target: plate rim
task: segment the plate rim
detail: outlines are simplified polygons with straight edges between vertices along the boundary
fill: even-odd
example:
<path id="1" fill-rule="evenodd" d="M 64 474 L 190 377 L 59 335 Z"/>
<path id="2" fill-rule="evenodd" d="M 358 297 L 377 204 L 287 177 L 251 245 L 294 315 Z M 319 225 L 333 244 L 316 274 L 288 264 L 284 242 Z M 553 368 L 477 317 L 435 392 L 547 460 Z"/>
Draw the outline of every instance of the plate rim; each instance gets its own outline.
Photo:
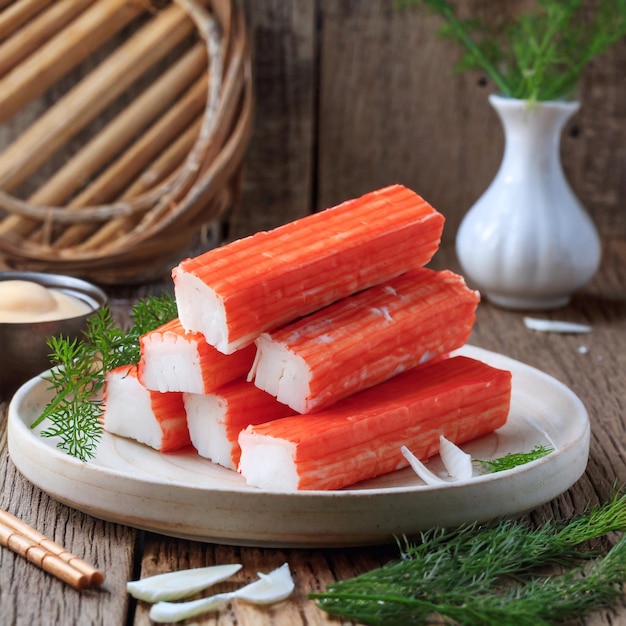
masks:
<path id="1" fill-rule="evenodd" d="M 575 436 L 555 452 L 514 469 L 474 477 L 468 481 L 447 483 L 435 486 L 422 484 L 324 491 L 304 490 L 290 493 L 252 488 L 246 485 L 240 487 L 191 484 L 184 481 L 164 481 L 162 477 L 129 476 L 127 471 L 78 460 L 59 450 L 32 430 L 20 414 L 20 408 L 40 386 L 45 384 L 45 372 L 25 383 L 16 393 L 10 402 L 8 413 L 8 440 L 9 456 L 19 471 L 31 482 L 54 498 L 72 507 L 103 519 L 173 536 L 180 536 L 202 541 L 218 541 L 228 543 L 220 533 L 209 537 L 209 533 L 195 533 L 190 536 L 152 523 L 142 526 L 140 520 L 130 524 L 118 515 L 107 516 L 93 513 L 94 508 L 58 494 L 41 480 L 33 480 L 29 461 L 17 452 L 20 437 L 27 436 L 38 450 L 42 447 L 52 459 L 52 465 L 68 466 L 70 472 L 87 467 L 87 471 L 102 472 L 118 481 L 126 481 L 125 495 L 141 485 L 165 485 L 183 490 L 190 495 L 199 494 L 206 499 L 216 496 L 241 497 L 255 502 L 261 498 L 271 505 L 277 503 L 284 504 L 287 497 L 297 510 L 302 503 L 324 506 L 320 503 L 333 502 L 341 508 L 342 503 L 367 500 L 382 501 L 419 496 L 436 499 L 450 491 L 475 491 L 495 483 L 506 481 L 519 482 L 527 473 L 539 473 L 542 467 L 553 463 L 576 445 L 584 447 L 584 464 L 579 460 L 567 486 L 556 493 L 550 492 L 547 500 L 537 501 L 533 508 L 557 496 L 576 482 L 584 473 L 588 460 L 590 432 L 589 416 L 583 403 L 577 395 L 562 382 L 541 370 L 507 356 L 468 344 L 455 352 L 488 362 L 497 361 L 496 367 L 504 368 L 508 365 L 515 371 L 525 372 L 543 379 L 577 406 L 576 414 L 579 419 Z M 301 545 L 301 542 L 286 544 L 275 538 L 251 543 L 235 538 L 236 545 Z M 322 545 L 320 537 L 303 540 L 305 547 Z M 384 541 L 366 541 L 365 543 L 384 543 L 390 540 L 390 536 Z M 357 540 L 353 545 L 365 545 Z M 328 545 L 348 545 L 332 543 Z"/>

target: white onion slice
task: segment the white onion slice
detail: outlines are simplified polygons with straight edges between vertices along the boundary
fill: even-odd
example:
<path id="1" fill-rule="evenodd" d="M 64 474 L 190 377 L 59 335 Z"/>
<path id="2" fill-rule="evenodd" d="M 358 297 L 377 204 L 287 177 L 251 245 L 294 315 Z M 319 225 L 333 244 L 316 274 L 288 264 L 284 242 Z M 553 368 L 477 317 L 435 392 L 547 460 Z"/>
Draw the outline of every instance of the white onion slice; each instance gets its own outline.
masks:
<path id="1" fill-rule="evenodd" d="M 195 568 L 161 574 L 134 581 L 127 582 L 127 592 L 136 598 L 148 602 L 156 602 L 164 600 L 176 600 L 190 596 L 230 577 L 243 567 L 239 564 L 229 564 L 199 568 Z"/>
<path id="2" fill-rule="evenodd" d="M 447 482 L 432 472 L 405 446 L 401 446 L 401 451 L 403 455 L 417 475 L 428 485 L 435 486 L 446 484 Z"/>
<path id="3" fill-rule="evenodd" d="M 575 323 L 562 321 L 539 319 L 527 317 L 524 317 L 524 323 L 528 329 L 546 332 L 569 333 L 587 333 L 593 330 L 591 326 Z"/>
<path id="4" fill-rule="evenodd" d="M 294 583 L 287 563 L 267 574 L 258 573 L 260 579 L 233 592 L 217 594 L 213 596 L 183 603 L 159 602 L 152 606 L 148 617 L 155 622 L 164 623 L 181 621 L 208 611 L 216 610 L 224 606 L 233 599 L 238 599 L 258 604 L 270 604 L 286 599 L 292 592 L 294 588 Z"/>
<path id="5" fill-rule="evenodd" d="M 471 455 L 464 452 L 455 444 L 441 435 L 440 438 L 440 457 L 450 477 L 456 480 L 468 480 L 472 477 L 473 469 Z"/>

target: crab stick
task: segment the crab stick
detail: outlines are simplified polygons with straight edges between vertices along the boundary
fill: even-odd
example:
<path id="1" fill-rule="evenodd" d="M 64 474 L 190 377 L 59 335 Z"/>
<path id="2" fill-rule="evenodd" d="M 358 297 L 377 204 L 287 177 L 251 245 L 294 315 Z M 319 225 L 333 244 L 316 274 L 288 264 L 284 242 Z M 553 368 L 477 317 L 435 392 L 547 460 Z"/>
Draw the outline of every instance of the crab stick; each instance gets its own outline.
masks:
<path id="1" fill-rule="evenodd" d="M 250 424 L 257 424 L 295 414 L 290 409 L 243 378 L 228 384 L 209 394 L 198 394 L 184 393 L 183 398 L 191 440 L 199 455 L 227 468 L 236 470 L 240 456 L 238 440 L 239 433 Z"/>
<path id="2" fill-rule="evenodd" d="M 181 323 L 186 330 L 203 334 L 211 345 L 228 354 L 253 342 L 261 332 L 271 330 L 358 291 L 392 278 L 412 268 L 425 265 L 438 249 L 444 222 L 444 217 L 414 192 L 400 185 L 393 185 L 289 223 L 267 232 L 261 232 L 209 251 L 195 258 L 183 260 L 172 272 L 176 300 Z"/>
<path id="3" fill-rule="evenodd" d="M 339 489 L 408 465 L 400 449 L 404 445 L 422 460 L 438 453 L 441 436 L 459 445 L 495 430 L 506 422 L 510 405 L 511 373 L 467 357 L 455 356 L 419 366 L 375 387 L 350 397 L 319 413 L 293 416 L 246 428 L 239 436 L 241 451 L 239 471 L 250 485 L 274 491 L 319 490 Z"/>
<path id="4" fill-rule="evenodd" d="M 447 353 L 464 345 L 469 338 L 475 319 L 475 311 L 480 298 L 478 292 L 468 289 L 462 277 L 447 270 L 437 272 L 426 268 L 418 268 L 384 283 L 343 299 L 270 333 L 263 333 L 256 339 L 257 355 L 249 377 L 257 386 L 300 413 L 317 411 L 355 393 L 371 387 L 436 356 Z"/>
<path id="5" fill-rule="evenodd" d="M 149 446 L 161 452 L 169 452 L 189 446 L 191 442 L 188 430 L 182 392 L 163 393 L 146 389 L 138 380 L 136 366 L 120 366 L 106 374 L 103 402 L 103 428 L 109 433 L 132 439 Z"/>
<path id="6" fill-rule="evenodd" d="M 182 326 L 179 319 L 175 318 L 162 326 L 140 337 L 141 357 L 138 366 L 138 378 L 147 389 L 165 392 L 187 392 L 201 394 L 208 393 L 246 374 L 250 369 L 253 362 L 256 349 L 251 345 L 230 355 L 225 355 L 209 345 L 200 333 L 187 333 Z"/>

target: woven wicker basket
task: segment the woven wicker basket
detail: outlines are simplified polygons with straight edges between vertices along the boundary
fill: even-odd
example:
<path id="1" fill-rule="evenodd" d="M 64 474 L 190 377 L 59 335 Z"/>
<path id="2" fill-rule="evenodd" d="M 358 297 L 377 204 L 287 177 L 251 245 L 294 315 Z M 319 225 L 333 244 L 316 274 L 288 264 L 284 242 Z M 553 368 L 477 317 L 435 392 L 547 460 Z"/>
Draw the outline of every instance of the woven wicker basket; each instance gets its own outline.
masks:
<path id="1" fill-rule="evenodd" d="M 253 100 L 250 58 L 242 10 L 235 0 L 94 0 L 55 2 L 48 0 L 16 0 L 0 12 L 0 193 L 0 256 L 5 266 L 23 270 L 50 271 L 82 276 L 104 283 L 124 283 L 155 278 L 164 274 L 184 255 L 204 225 L 219 220 L 237 199 L 242 161 L 250 135 Z"/>

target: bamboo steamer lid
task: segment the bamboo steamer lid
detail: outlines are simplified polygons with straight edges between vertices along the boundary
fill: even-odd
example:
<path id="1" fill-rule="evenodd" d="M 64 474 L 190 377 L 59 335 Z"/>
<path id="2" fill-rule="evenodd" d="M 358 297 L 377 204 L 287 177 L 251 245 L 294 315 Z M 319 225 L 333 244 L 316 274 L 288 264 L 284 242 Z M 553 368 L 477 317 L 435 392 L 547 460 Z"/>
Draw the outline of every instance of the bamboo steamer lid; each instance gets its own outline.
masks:
<path id="1" fill-rule="evenodd" d="M 105 283 L 135 282 L 162 276 L 183 256 L 204 226 L 222 218 L 237 200 L 242 162 L 250 135 L 253 102 L 250 60 L 243 11 L 234 0 L 76 0 L 61 3 L 48 0 L 0 0 L 0 193 L 0 258 L 4 266 L 14 269 L 66 273 Z"/>

